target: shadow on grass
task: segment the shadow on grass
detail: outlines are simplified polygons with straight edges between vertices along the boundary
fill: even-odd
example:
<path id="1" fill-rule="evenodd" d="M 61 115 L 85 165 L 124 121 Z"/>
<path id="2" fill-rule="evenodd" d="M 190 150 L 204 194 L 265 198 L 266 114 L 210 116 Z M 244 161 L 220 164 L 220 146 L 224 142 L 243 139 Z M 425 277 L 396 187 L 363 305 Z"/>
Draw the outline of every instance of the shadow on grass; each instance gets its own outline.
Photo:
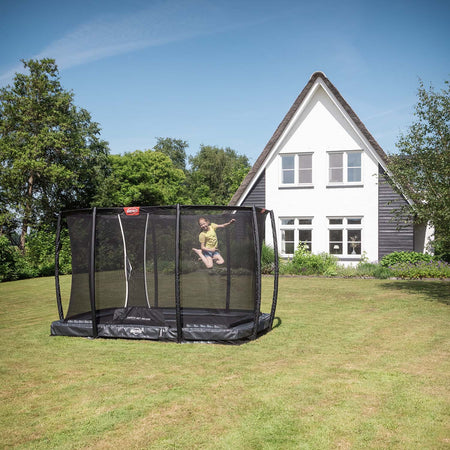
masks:
<path id="1" fill-rule="evenodd" d="M 279 328 L 277 327 L 281 326 L 282 321 L 280 317 L 274 317 L 274 321 L 272 327 L 272 329 Z"/>
<path id="2" fill-rule="evenodd" d="M 393 283 L 387 283 L 382 285 L 384 288 L 395 289 L 408 292 L 422 294 L 426 296 L 429 301 L 436 301 L 450 306 L 450 282 L 446 281 L 426 281 L 413 280 L 409 281 L 400 281 Z"/>

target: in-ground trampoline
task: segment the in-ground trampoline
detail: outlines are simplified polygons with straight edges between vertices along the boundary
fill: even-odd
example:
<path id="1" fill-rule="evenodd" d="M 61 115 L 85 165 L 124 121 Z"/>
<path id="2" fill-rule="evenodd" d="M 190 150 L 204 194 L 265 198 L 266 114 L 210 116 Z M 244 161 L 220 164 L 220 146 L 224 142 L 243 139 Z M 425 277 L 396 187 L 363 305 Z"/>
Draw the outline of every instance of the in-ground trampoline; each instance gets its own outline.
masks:
<path id="1" fill-rule="evenodd" d="M 141 339 L 182 342 L 206 342 L 239 343 L 255 339 L 272 328 L 277 301 L 278 273 L 277 245 L 273 211 L 250 207 L 176 206 L 128 208 L 99 208 L 64 212 L 59 215 L 56 244 L 56 291 L 59 319 L 51 324 L 51 336 L 62 336 Z M 268 217 L 272 230 L 275 254 L 275 268 L 272 303 L 269 313 L 261 313 L 261 246 Z M 200 228 L 198 222 L 201 216 L 216 224 L 232 223 L 216 230 L 220 252 L 224 260 L 223 264 L 207 269 L 193 248 L 200 248 L 199 239 Z M 61 250 L 60 229 L 68 226 L 72 258 L 72 274 L 70 298 L 64 315 L 59 278 L 59 255 Z"/>

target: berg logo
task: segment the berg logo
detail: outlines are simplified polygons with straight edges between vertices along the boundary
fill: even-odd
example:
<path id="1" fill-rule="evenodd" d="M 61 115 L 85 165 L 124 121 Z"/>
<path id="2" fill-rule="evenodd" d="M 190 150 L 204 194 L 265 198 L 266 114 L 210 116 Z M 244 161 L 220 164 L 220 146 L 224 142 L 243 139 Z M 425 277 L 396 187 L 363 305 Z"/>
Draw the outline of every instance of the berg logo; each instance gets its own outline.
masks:
<path id="1" fill-rule="evenodd" d="M 140 211 L 140 207 L 125 207 L 123 208 L 126 215 L 131 216 L 135 216 L 139 215 Z"/>
<path id="2" fill-rule="evenodd" d="M 135 336 L 139 335 L 143 333 L 143 329 L 141 328 L 132 328 L 130 331 L 131 334 Z"/>

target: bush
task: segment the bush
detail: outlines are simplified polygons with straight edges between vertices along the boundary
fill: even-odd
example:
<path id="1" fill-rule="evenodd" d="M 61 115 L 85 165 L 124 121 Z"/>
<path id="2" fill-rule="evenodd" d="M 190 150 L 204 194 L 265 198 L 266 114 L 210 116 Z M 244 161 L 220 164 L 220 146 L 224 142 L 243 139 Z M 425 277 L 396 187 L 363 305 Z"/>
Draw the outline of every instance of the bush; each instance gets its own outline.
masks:
<path id="1" fill-rule="evenodd" d="M 0 237 L 0 281 L 9 281 L 42 276 L 50 276 L 54 274 L 55 270 L 55 232 L 47 229 L 43 229 L 38 231 L 34 231 L 27 239 L 25 256 L 14 246 L 5 235 Z M 59 269 L 60 274 L 68 274 L 71 270 L 71 254 L 69 238 L 67 230 L 63 230 L 61 234 L 61 242 L 62 246 L 59 257 Z"/>
<path id="2" fill-rule="evenodd" d="M 420 262 L 429 262 L 433 261 L 433 256 L 429 254 L 420 253 L 416 252 L 407 252 L 404 251 L 400 252 L 394 252 L 384 256 L 380 261 L 380 265 L 384 267 L 389 267 L 399 263 L 410 264 L 414 264 Z"/>
<path id="3" fill-rule="evenodd" d="M 33 232 L 27 239 L 26 250 L 26 257 L 27 263 L 38 273 L 34 276 L 52 276 L 55 272 L 55 246 L 56 232 L 48 228 L 43 228 L 38 231 Z M 65 274 L 70 273 L 71 269 L 71 253 L 69 237 L 66 229 L 62 229 L 60 237 L 61 245 L 61 249 L 59 255 L 59 274 Z"/>
<path id="4" fill-rule="evenodd" d="M 9 240 L 6 236 L 0 236 L 0 281 L 8 281 L 17 279 L 16 273 L 17 271 L 17 267 L 20 256 L 18 252 L 17 247 L 12 246 Z"/>
<path id="5" fill-rule="evenodd" d="M 420 261 L 415 263 L 401 262 L 394 264 L 390 266 L 393 276 L 400 278 L 412 279 L 431 278 L 450 278 L 450 264 L 442 261 Z"/>
<path id="6" fill-rule="evenodd" d="M 443 261 L 449 263 L 450 263 L 450 250 L 444 245 L 440 242 L 439 241 L 434 243 L 434 256 L 435 254 L 434 260 Z"/>
<path id="7" fill-rule="evenodd" d="M 263 243 L 261 253 L 261 273 L 264 274 L 269 274 L 273 273 L 275 266 L 274 259 L 275 261 L 275 252 L 273 248 Z"/>
<path id="8" fill-rule="evenodd" d="M 392 277 L 393 275 L 392 271 L 389 268 L 376 264 L 366 262 L 358 265 L 356 270 L 359 277 L 372 277 L 380 279 L 386 279 Z"/>
<path id="9" fill-rule="evenodd" d="M 279 274 L 282 275 L 291 275 L 296 273 L 295 268 L 292 261 L 290 260 L 280 260 L 279 269 Z"/>
<path id="10" fill-rule="evenodd" d="M 30 278 L 38 276 L 38 272 L 27 259 L 19 250 L 17 246 L 13 245 L 6 236 L 0 236 L 0 281 L 12 281 L 26 278 Z"/>
<path id="11" fill-rule="evenodd" d="M 320 275 L 335 276 L 337 273 L 337 258 L 334 256 L 326 253 L 316 254 L 312 254 L 304 244 L 300 244 L 295 252 L 292 263 L 296 273 L 304 275 Z"/>

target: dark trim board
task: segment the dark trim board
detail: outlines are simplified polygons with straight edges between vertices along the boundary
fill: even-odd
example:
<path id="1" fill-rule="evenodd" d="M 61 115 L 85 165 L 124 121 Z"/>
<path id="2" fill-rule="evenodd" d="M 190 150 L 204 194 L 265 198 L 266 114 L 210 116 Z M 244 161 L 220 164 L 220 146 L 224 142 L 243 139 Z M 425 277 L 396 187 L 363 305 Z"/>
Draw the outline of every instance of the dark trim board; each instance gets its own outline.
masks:
<path id="1" fill-rule="evenodd" d="M 254 205 L 259 208 L 265 208 L 266 204 L 265 197 L 266 199 L 266 182 L 265 169 L 261 175 L 253 186 L 243 202 L 242 201 L 242 206 L 252 206 Z"/>
<path id="2" fill-rule="evenodd" d="M 402 206 L 406 206 L 408 203 L 406 199 L 395 191 L 386 179 L 388 175 L 379 164 L 378 202 L 378 255 L 379 261 L 383 256 L 396 251 L 414 251 L 414 227 L 412 219 L 404 216 L 403 221 L 404 223 L 399 229 L 395 215 L 395 210 Z"/>

